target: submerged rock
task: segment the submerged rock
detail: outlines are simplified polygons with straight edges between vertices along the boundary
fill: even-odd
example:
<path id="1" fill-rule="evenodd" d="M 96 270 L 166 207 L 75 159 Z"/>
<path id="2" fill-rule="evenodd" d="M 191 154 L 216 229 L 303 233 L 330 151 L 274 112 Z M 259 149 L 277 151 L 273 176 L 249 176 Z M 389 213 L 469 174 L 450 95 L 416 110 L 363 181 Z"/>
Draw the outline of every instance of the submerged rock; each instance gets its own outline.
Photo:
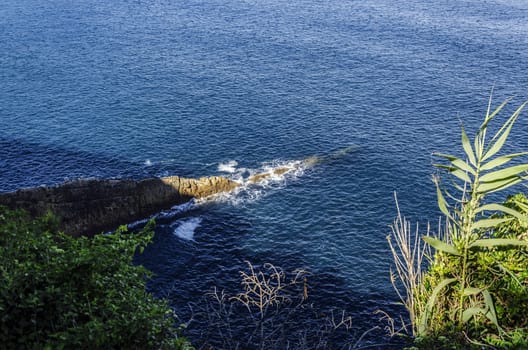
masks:
<path id="1" fill-rule="evenodd" d="M 273 175 L 280 175 L 284 174 L 293 170 L 294 169 L 286 167 L 282 167 L 280 168 L 276 168 L 269 172 L 257 174 L 252 176 L 248 178 L 248 181 L 252 183 L 256 183 L 261 181 Z"/>

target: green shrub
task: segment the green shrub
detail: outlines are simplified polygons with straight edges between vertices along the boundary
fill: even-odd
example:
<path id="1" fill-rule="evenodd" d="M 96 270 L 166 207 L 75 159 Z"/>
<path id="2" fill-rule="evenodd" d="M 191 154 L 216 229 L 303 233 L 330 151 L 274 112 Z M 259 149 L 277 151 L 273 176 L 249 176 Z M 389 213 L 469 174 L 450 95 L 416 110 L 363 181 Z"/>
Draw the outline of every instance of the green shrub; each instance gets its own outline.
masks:
<path id="1" fill-rule="evenodd" d="M 111 235 L 98 235 L 92 238 L 83 237 L 76 239 L 56 231 L 55 219 L 50 215 L 34 221 L 23 211 L 12 211 L 0 206 L 0 276 L 0 347 L 8 349 L 69 349 L 74 348 L 89 349 L 191 349 L 186 340 L 177 336 L 176 316 L 164 301 L 155 298 L 145 291 L 145 280 L 150 274 L 144 267 L 132 265 L 132 259 L 137 250 L 142 250 L 149 242 L 152 236 L 149 229 L 138 233 L 125 233 L 123 228 Z"/>
<path id="2" fill-rule="evenodd" d="M 446 188 L 435 176 L 439 208 L 445 216 L 445 228 L 441 228 L 435 236 L 425 235 L 422 242 L 410 238 L 408 224 L 402 219 L 397 220 L 393 226 L 393 235 L 397 244 L 389 243 L 395 259 L 396 271 L 405 290 L 405 296 L 395 287 L 410 313 L 411 327 L 417 347 L 427 349 L 480 349 L 484 347 L 511 349 L 528 349 L 528 323 L 526 316 L 528 309 L 528 200 L 522 195 L 515 196 L 505 203 L 488 203 L 484 200 L 489 194 L 506 189 L 525 180 L 528 169 L 528 163 L 509 165 L 509 161 L 528 155 L 528 152 L 499 155 L 515 123 L 526 103 L 522 104 L 503 124 L 491 139 L 487 138 L 488 126 L 505 105 L 507 101 L 491 112 L 491 98 L 486 115 L 473 140 L 469 139 L 463 127 L 460 134 L 465 158 L 444 154 L 435 154 L 444 159 L 444 164 L 434 164 L 452 175 L 452 185 Z M 420 271 L 422 259 L 429 259 L 429 266 L 425 272 Z M 434 248 L 434 254 L 427 248 Z"/>
<path id="3" fill-rule="evenodd" d="M 515 122 L 526 103 L 522 104 L 488 142 L 486 138 L 489 124 L 502 109 L 506 101 L 490 114 L 490 104 L 485 118 L 472 143 L 462 127 L 462 143 L 466 160 L 450 155 L 436 154 L 448 161 L 446 165 L 437 165 L 464 182 L 456 187 L 461 193 L 461 198 L 452 205 L 448 204 L 442 193 L 450 194 L 436 181 L 439 207 L 446 216 L 447 223 L 444 240 L 425 236 L 425 241 L 437 250 L 424 281 L 429 285 L 425 288 L 428 303 L 427 312 L 422 318 L 422 335 L 451 335 L 464 334 L 463 343 L 478 345 L 485 343 L 511 348 L 525 347 L 526 342 L 516 341 L 519 332 L 528 335 L 525 316 L 528 309 L 528 283 L 526 277 L 528 268 L 526 230 L 528 226 L 528 206 L 520 195 L 504 204 L 484 203 L 484 199 L 488 194 L 506 189 L 525 180 L 525 173 L 528 169 L 527 163 L 503 167 L 514 159 L 528 154 L 524 152 L 497 156 L 505 143 Z"/>

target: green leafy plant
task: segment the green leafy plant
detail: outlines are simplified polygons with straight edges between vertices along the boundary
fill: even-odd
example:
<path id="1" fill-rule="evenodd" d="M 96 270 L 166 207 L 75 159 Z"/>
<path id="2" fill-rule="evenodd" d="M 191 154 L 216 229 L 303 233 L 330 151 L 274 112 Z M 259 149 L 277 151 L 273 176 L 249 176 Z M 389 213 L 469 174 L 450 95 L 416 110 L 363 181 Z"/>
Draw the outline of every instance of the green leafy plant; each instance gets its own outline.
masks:
<path id="1" fill-rule="evenodd" d="M 445 223 L 439 226 L 437 234 L 424 236 L 418 241 L 418 226 L 414 237 L 410 232 L 410 226 L 398 211 L 398 218 L 392 227 L 394 232 L 388 238 L 395 262 L 396 274 L 391 272 L 391 279 L 409 313 L 415 345 L 421 348 L 480 348 L 484 345 L 495 346 L 501 344 L 505 348 L 518 348 L 524 344 L 520 339 L 528 337 L 528 329 L 524 316 L 528 308 L 528 201 L 521 195 L 514 196 L 506 203 L 487 202 L 488 195 L 507 189 L 525 180 L 528 164 L 517 161 L 528 152 L 499 155 L 514 125 L 526 103 L 522 104 L 498 129 L 488 141 L 487 135 L 489 127 L 509 100 L 503 103 L 491 112 L 491 97 L 485 118 L 471 141 L 462 125 L 461 132 L 463 158 L 448 154 L 434 153 L 445 161 L 435 166 L 448 172 L 454 180 L 447 186 L 442 185 L 438 176 L 434 177 L 437 193 L 438 206 L 445 217 Z M 428 247 L 434 248 L 434 255 L 429 251 Z M 423 261 L 429 261 L 426 270 Z M 398 292 L 402 286 L 406 293 Z M 448 339 L 451 345 L 442 340 Z"/>
<path id="2" fill-rule="evenodd" d="M 524 174 L 528 169 L 528 164 L 520 164 L 505 167 L 509 162 L 528 153 L 522 152 L 500 156 L 496 156 L 504 145 L 516 121 L 526 102 L 521 105 L 498 130 L 488 143 L 486 139 L 489 124 L 505 106 L 508 100 L 504 102 L 491 113 L 491 97 L 486 115 L 472 143 L 462 125 L 461 138 L 466 160 L 447 154 L 434 154 L 446 160 L 448 164 L 434 164 L 440 168 L 445 169 L 464 184 L 455 183 L 454 188 L 461 192 L 460 199 L 456 200 L 454 205 L 449 205 L 444 194 L 451 196 L 446 190 L 442 190 L 439 179 L 435 178 L 439 208 L 447 218 L 449 241 L 444 241 L 428 236 L 422 238 L 436 250 L 455 258 L 460 268 L 459 273 L 440 281 L 431 294 L 426 309 L 420 320 L 419 333 L 426 333 L 427 324 L 438 296 L 441 291 L 451 285 L 455 285 L 458 304 L 454 312 L 459 327 L 478 315 L 485 316 L 500 330 L 493 299 L 487 288 L 474 286 L 471 284 L 470 265 L 472 254 L 483 249 L 491 249 L 499 247 L 512 247 L 528 246 L 528 241 L 512 238 L 494 238 L 492 234 L 495 227 L 515 218 L 521 222 L 528 222 L 528 216 L 510 207 L 497 203 L 483 203 L 485 196 L 491 193 L 506 189 L 525 180 Z M 490 218 L 485 215 L 486 212 L 495 212 L 509 214 L 501 217 Z"/>
<path id="3" fill-rule="evenodd" d="M 76 239 L 56 231 L 56 220 L 50 215 L 36 220 L 29 218 L 25 212 L 9 210 L 0 206 L 0 277 L 0 347 L 7 349 L 69 349 L 73 348 L 128 349 L 191 349 L 189 343 L 178 335 L 177 317 L 164 301 L 157 299 L 145 291 L 145 279 L 151 274 L 144 267 L 132 265 L 132 261 L 135 253 L 142 250 L 150 241 L 153 233 L 149 230 L 137 233 L 125 233 L 124 227 L 111 235 L 98 235 L 91 239 L 84 237 Z"/>

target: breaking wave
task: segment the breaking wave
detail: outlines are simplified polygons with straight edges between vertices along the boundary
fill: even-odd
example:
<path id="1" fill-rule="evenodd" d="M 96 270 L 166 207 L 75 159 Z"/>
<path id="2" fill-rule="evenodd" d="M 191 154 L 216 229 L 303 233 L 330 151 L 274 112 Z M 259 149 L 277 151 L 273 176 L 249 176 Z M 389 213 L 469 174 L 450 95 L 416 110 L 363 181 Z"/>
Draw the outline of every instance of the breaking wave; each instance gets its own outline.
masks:
<path id="1" fill-rule="evenodd" d="M 182 225 L 182 229 L 176 228 L 175 233 L 180 238 L 189 240 L 193 239 L 188 230 L 196 228 L 202 219 L 197 218 L 183 219 L 190 216 L 190 212 L 208 203 L 226 203 L 234 206 L 252 203 L 269 194 L 284 187 L 289 183 L 305 175 L 307 170 L 322 162 L 329 162 L 339 159 L 357 149 L 356 145 L 351 145 L 322 156 L 314 156 L 301 160 L 277 160 L 266 162 L 255 168 L 239 167 L 239 162 L 235 160 L 219 163 L 217 167 L 218 171 L 228 173 L 223 176 L 238 183 L 239 187 L 230 192 L 220 193 L 201 199 L 193 199 L 180 205 L 176 205 L 153 216 L 157 223 L 173 225 L 177 223 Z M 131 224 L 128 228 L 137 228 L 145 225 L 149 219 L 144 219 Z"/>
<path id="2" fill-rule="evenodd" d="M 232 160 L 225 163 L 219 163 L 218 167 L 218 171 L 222 172 L 233 173 L 237 171 L 237 167 L 238 163 L 236 160 Z"/>
<path id="3" fill-rule="evenodd" d="M 278 160 L 262 163 L 261 166 L 254 168 L 238 167 L 238 163 L 235 159 L 218 165 L 218 170 L 227 173 L 226 177 L 240 184 L 238 188 L 231 192 L 217 194 L 197 202 L 208 202 L 212 201 L 228 203 L 234 205 L 243 204 L 256 201 L 275 190 L 286 186 L 288 182 L 293 181 L 305 174 L 305 171 L 313 164 L 308 160 L 302 160 L 284 161 Z"/>
<path id="4" fill-rule="evenodd" d="M 174 232 L 173 230 L 174 235 L 184 240 L 190 241 L 194 241 L 194 236 L 196 228 L 199 227 L 202 221 L 202 218 L 198 217 L 185 218 L 187 219 L 178 220 L 171 225 L 171 227 L 175 227 Z"/>

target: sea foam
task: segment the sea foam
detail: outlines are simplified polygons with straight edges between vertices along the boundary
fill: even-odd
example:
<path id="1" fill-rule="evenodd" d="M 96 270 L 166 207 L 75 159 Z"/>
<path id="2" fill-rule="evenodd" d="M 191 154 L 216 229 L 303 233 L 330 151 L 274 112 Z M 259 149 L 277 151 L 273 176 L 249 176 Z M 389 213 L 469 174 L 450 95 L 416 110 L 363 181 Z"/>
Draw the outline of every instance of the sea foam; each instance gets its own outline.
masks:
<path id="1" fill-rule="evenodd" d="M 202 218 L 198 217 L 192 217 L 183 220 L 179 220 L 173 224 L 173 226 L 177 225 L 173 232 L 176 236 L 184 240 L 190 241 L 194 241 L 194 234 L 197 227 L 199 227 L 201 222 L 202 222 Z"/>
<path id="2" fill-rule="evenodd" d="M 220 163 L 218 166 L 218 171 L 229 173 L 235 173 L 237 170 L 238 162 L 235 160 L 231 160 L 225 163 Z"/>
<path id="3" fill-rule="evenodd" d="M 218 170 L 230 174 L 225 176 L 234 181 L 240 185 L 232 191 L 219 193 L 196 201 L 196 205 L 200 205 L 208 202 L 219 202 L 228 203 L 232 205 L 237 205 L 254 202 L 274 191 L 285 186 L 291 181 L 303 175 L 306 169 L 310 167 L 314 164 L 310 157 L 306 160 L 289 160 L 291 161 L 277 160 L 263 163 L 259 166 L 254 168 L 237 167 L 239 162 L 232 160 L 218 165 Z"/>

